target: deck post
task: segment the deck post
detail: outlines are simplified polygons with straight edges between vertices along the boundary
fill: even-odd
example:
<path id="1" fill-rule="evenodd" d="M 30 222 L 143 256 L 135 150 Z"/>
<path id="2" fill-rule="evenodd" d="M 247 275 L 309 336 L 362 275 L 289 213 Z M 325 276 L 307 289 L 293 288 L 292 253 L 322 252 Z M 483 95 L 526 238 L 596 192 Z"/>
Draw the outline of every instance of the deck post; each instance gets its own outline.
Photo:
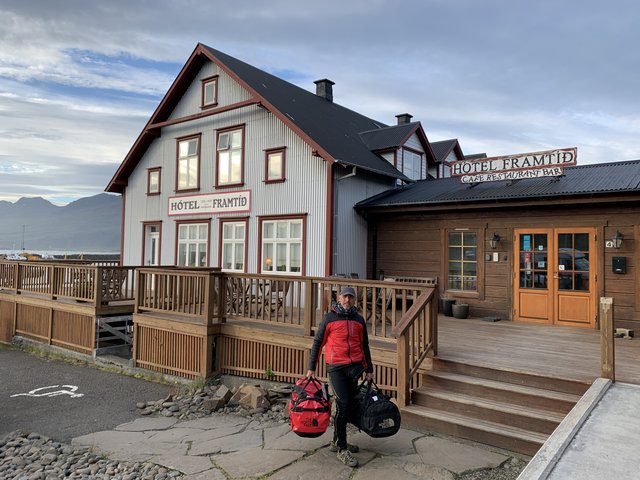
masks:
<path id="1" fill-rule="evenodd" d="M 615 383 L 615 362 L 614 339 L 614 326 L 613 303 L 613 298 L 609 297 L 600 297 L 600 307 L 601 353 L 601 377 L 609 379 Z"/>
<path id="2" fill-rule="evenodd" d="M 56 297 L 57 288 L 56 273 L 55 266 L 50 264 L 47 268 L 50 281 L 50 298 L 55 301 Z"/>
<path id="3" fill-rule="evenodd" d="M 103 291 L 106 292 L 108 291 L 108 284 L 109 280 L 106 276 L 106 272 L 104 271 L 103 267 L 97 266 L 94 269 L 94 295 L 93 293 L 94 301 L 94 305 L 97 307 L 101 305 L 103 300 Z M 105 288 L 103 290 L 103 283 L 105 284 Z M 111 273 L 113 274 L 113 270 Z"/>
<path id="4" fill-rule="evenodd" d="M 134 314 L 140 314 L 139 304 L 143 295 L 144 288 L 143 281 L 146 277 L 140 273 L 139 269 L 136 268 L 134 271 L 135 278 L 134 299 Z"/>
<path id="5" fill-rule="evenodd" d="M 409 405 L 410 385 L 410 379 L 408 378 L 410 369 L 409 354 L 409 336 L 407 331 L 398 337 L 397 342 L 397 401 L 399 409 Z"/>
<path id="6" fill-rule="evenodd" d="M 314 301 L 315 297 L 314 292 L 315 294 L 314 288 L 315 284 L 312 280 L 308 278 L 304 280 L 305 289 L 304 312 L 304 335 L 308 336 L 312 335 L 312 322 L 315 312 L 316 307 Z"/>

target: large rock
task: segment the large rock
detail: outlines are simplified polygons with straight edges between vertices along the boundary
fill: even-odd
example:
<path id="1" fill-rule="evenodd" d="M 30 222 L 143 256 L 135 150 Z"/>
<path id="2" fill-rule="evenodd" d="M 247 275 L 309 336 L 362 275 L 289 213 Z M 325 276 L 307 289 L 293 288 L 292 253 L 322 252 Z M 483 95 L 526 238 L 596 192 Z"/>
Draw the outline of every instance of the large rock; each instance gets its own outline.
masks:
<path id="1" fill-rule="evenodd" d="M 239 405 L 243 408 L 250 410 L 261 408 L 266 410 L 270 407 L 270 403 L 268 399 L 268 394 L 266 390 L 257 385 L 245 385 L 247 384 L 241 386 L 235 394 L 231 398 L 228 403 L 231 406 Z"/>

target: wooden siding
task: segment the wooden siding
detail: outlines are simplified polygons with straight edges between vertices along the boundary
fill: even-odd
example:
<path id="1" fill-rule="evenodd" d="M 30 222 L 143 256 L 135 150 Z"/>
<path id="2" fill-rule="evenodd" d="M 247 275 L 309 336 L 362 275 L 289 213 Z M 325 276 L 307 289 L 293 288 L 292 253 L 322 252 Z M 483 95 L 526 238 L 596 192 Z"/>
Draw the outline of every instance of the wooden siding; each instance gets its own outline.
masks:
<path id="1" fill-rule="evenodd" d="M 639 255 L 640 226 L 638 220 L 640 213 L 640 206 L 603 206 L 589 205 L 584 207 L 553 208 L 549 207 L 511 209 L 483 211 L 476 210 L 439 212 L 404 215 L 398 214 L 385 218 L 379 217 L 371 218 L 369 236 L 369 275 L 377 274 L 381 270 L 390 275 L 425 276 L 439 276 L 441 280 L 442 294 L 446 294 L 446 271 L 442 260 L 444 256 L 443 233 L 446 229 L 465 228 L 477 229 L 484 240 L 478 244 L 478 259 L 483 272 L 479 282 L 483 288 L 480 298 L 464 298 L 471 306 L 472 316 L 498 315 L 504 319 L 511 319 L 513 280 L 513 232 L 515 228 L 597 227 L 597 296 L 613 297 L 616 327 L 638 328 L 640 324 L 640 304 L 636 293 L 640 287 L 640 273 L 637 268 Z M 627 274 L 612 273 L 612 256 L 622 256 L 627 258 Z M 605 248 L 605 241 L 611 239 L 617 230 L 623 233 L 624 238 L 621 249 Z M 496 251 L 490 249 L 489 240 L 495 231 L 501 238 Z M 484 260 L 486 253 L 499 253 L 499 262 Z M 372 271 L 375 264 L 376 272 Z"/>
<path id="2" fill-rule="evenodd" d="M 133 355 L 135 366 L 165 374 L 174 375 L 190 379 L 205 378 L 211 374 L 213 366 L 213 335 L 211 330 L 201 326 L 178 320 L 148 316 L 134 315 L 134 334 Z"/>
<path id="3" fill-rule="evenodd" d="M 50 343 L 56 346 L 90 355 L 92 354 L 95 340 L 95 321 L 93 317 L 64 311 L 54 310 L 52 314 L 51 336 Z"/>
<path id="4" fill-rule="evenodd" d="M 14 333 L 15 311 L 16 306 L 15 302 L 0 299 L 0 343 L 11 343 Z"/>
<path id="5" fill-rule="evenodd" d="M 16 323 L 15 334 L 36 340 L 45 343 L 49 343 L 50 337 L 50 325 L 51 313 L 50 309 L 30 305 L 18 304 L 16 311 Z"/>

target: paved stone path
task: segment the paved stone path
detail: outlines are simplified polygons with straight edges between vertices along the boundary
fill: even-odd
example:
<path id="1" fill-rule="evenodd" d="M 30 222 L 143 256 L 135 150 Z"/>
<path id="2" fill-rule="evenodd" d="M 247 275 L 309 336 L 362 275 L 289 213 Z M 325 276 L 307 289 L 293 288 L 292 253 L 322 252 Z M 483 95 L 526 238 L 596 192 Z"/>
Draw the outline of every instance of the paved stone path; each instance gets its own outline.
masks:
<path id="1" fill-rule="evenodd" d="M 252 478 L 267 476 L 271 480 L 324 480 L 328 479 L 375 480 L 381 479 L 406 480 L 426 479 L 437 480 L 454 480 L 460 473 L 472 470 L 496 468 L 509 462 L 511 456 L 484 447 L 402 429 L 394 437 L 374 439 L 361 432 L 350 435 L 349 442 L 358 444 L 361 450 L 356 456 L 361 466 L 356 471 L 343 465 L 327 447 L 331 439 L 332 426 L 323 436 L 312 439 L 302 438 L 293 433 L 288 424 L 260 423 L 254 420 L 233 415 L 227 415 L 184 421 L 163 417 L 146 417 L 118 426 L 114 431 L 102 431 L 74 438 L 72 445 L 88 447 L 117 461 L 150 462 L 185 473 L 184 480 L 219 480 Z"/>

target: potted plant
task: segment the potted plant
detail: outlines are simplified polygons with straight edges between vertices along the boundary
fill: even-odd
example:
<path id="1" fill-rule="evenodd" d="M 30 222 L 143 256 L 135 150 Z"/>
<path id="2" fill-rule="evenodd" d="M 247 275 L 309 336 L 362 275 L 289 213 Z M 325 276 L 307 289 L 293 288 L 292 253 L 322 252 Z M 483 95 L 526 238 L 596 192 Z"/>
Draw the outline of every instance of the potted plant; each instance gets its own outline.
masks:
<path id="1" fill-rule="evenodd" d="M 440 304 L 440 312 L 444 315 L 449 317 L 453 316 L 452 307 L 453 304 L 455 304 L 455 299 L 448 297 L 444 296 L 442 297 L 441 297 L 439 302 Z"/>
<path id="2" fill-rule="evenodd" d="M 454 303 L 451 308 L 452 308 L 452 313 L 454 317 L 460 319 L 464 319 L 468 317 L 469 315 L 469 305 L 465 303 L 462 303 L 458 304 Z"/>

